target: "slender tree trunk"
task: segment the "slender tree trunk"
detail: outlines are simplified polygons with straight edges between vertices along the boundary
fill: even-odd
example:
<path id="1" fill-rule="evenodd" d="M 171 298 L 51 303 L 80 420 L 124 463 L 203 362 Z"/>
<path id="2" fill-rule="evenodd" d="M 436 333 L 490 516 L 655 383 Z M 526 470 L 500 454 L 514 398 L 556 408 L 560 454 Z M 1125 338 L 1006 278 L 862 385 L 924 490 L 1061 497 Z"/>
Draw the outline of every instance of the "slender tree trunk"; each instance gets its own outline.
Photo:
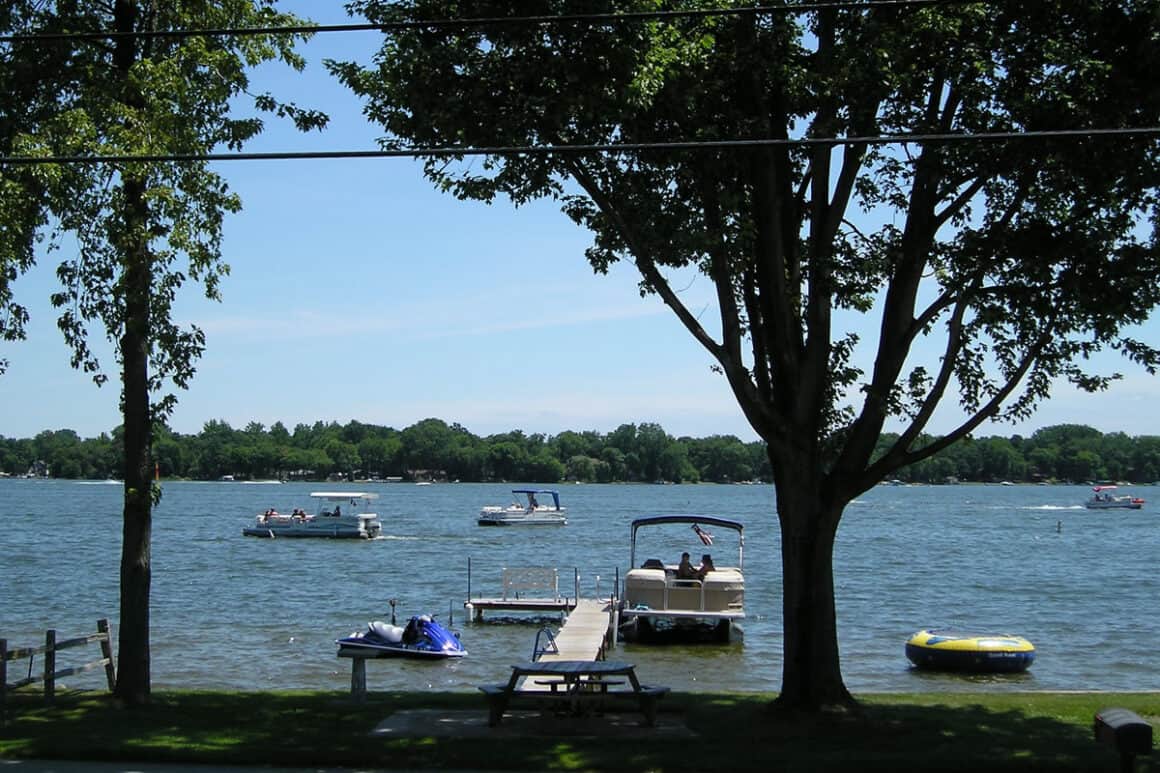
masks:
<path id="1" fill-rule="evenodd" d="M 122 557 L 120 571 L 120 625 L 116 696 L 128 705 L 147 704 L 150 694 L 149 604 L 151 580 L 151 424 L 148 368 L 150 315 L 151 266 L 147 229 L 146 183 L 139 171 L 122 170 L 123 211 L 120 247 L 124 256 L 123 288 L 125 305 L 125 320 L 121 343 L 125 465 Z M 114 64 L 127 85 L 129 70 L 137 60 L 137 43 L 131 38 L 119 38 L 114 53 Z M 116 0 L 113 26 L 119 32 L 134 31 L 137 11 L 135 0 Z M 131 108 L 139 105 L 140 98 L 128 85 L 122 98 Z"/>
<path id="2" fill-rule="evenodd" d="M 120 595 L 121 623 L 119 641 L 119 663 L 116 693 L 126 704 L 137 705 L 148 702 L 150 691 L 150 620 L 152 483 L 151 478 L 151 427 L 148 381 L 148 340 L 150 269 L 147 244 L 139 244 L 129 252 L 125 274 L 126 290 L 126 321 L 121 343 L 123 363 L 123 395 L 125 470 L 122 555 L 120 573 Z M 135 181 L 124 185 L 128 221 L 136 220 L 144 211 L 143 188 Z M 144 229 L 133 228 L 134 238 L 143 239 Z"/>
<path id="3" fill-rule="evenodd" d="M 833 511 L 834 503 L 823 502 L 817 491 L 820 472 L 807 469 L 792 470 L 795 465 L 784 460 L 776 460 L 773 467 L 784 471 L 777 476 L 776 491 L 781 534 L 783 577 L 783 670 L 781 692 L 774 705 L 779 710 L 799 711 L 844 710 L 856 706 L 842 679 L 837 633 L 833 572 L 833 551 L 840 511 Z"/>
<path id="4" fill-rule="evenodd" d="M 120 572 L 120 621 L 118 679 L 115 692 L 125 703 L 135 705 L 147 702 L 150 694 L 150 643 L 151 533 L 151 483 L 149 473 L 149 426 L 146 358 L 138 334 L 128 333 L 121 339 L 124 359 L 124 437 L 126 462 L 122 552 Z"/>

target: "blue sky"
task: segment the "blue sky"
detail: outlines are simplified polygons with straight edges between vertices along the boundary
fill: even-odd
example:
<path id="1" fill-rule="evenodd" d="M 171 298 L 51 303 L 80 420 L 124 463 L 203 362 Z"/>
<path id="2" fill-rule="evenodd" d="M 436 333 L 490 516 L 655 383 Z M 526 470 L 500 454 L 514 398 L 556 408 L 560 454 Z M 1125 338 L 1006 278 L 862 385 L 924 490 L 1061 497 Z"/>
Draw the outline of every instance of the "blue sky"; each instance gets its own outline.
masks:
<path id="1" fill-rule="evenodd" d="M 657 298 L 640 298 L 632 266 L 617 265 L 608 276 L 595 275 L 582 256 L 590 238 L 547 201 L 515 209 L 505 200 L 489 206 L 439 194 L 423 179 L 418 161 L 404 159 L 222 162 L 215 167 L 243 199 L 244 209 L 227 222 L 223 251 L 232 273 L 222 285 L 223 303 L 202 300 L 200 287 L 187 285 L 176 314 L 206 331 L 207 348 L 189 392 L 181 392 L 170 426 L 190 434 L 216 418 L 240 429 L 253 420 L 262 424 L 352 420 L 401 428 L 431 416 L 458 423 L 480 436 L 515 429 L 550 434 L 568 430 L 610 431 L 624 423 L 657 422 L 673 436 L 727 434 L 756 440 L 722 377 L 710 371 L 711 360 Z M 45 429 L 71 428 L 87 438 L 119 425 L 116 373 L 102 389 L 71 368 L 48 301 L 58 255 L 49 255 L 15 289 L 33 316 L 27 342 L 0 345 L 11 366 L 0 379 L 0 436 L 29 437 Z M 247 151 L 373 149 L 380 132 L 363 120 L 358 101 L 325 73 L 320 60 L 356 56 L 377 49 L 376 34 L 322 34 L 302 49 L 310 62 L 304 75 L 269 66 L 255 74 L 253 86 L 329 112 L 332 126 L 322 134 L 300 135 L 273 122 Z M 1129 378 L 1103 396 L 1083 396 L 1065 388 L 1026 425 L 987 425 L 980 434 L 1008 435 L 1066 421 L 1135 434 L 1160 434 L 1160 420 L 1150 408 L 1158 390 L 1154 379 L 1129 371 Z M 349 22 L 338 2 L 285 1 L 279 5 L 325 24 Z M 706 306 L 712 293 L 707 280 L 691 278 L 682 294 L 693 310 Z M 948 414 L 933 429 L 950 429 Z"/>

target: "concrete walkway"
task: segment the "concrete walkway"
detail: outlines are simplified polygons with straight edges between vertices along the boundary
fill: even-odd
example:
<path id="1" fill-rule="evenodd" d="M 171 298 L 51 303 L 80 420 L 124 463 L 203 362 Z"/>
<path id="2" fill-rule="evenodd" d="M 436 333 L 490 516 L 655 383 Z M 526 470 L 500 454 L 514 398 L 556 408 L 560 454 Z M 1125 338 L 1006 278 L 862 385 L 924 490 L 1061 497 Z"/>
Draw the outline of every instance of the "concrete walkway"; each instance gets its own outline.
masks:
<path id="1" fill-rule="evenodd" d="M 691 737 L 696 735 L 685 725 L 683 716 L 659 714 L 654 726 L 643 726 L 636 714 L 609 714 L 580 717 L 560 717 L 536 711 L 514 711 L 507 714 L 502 725 L 489 728 L 484 710 L 461 711 L 432 709 L 397 711 L 381 721 L 372 732 L 374 736 L 384 738 L 415 736 L 462 739 L 497 737 L 515 739 L 526 738 Z M 297 768 L 255 766 L 164 763 L 0 759 L 0 773 L 396 773 L 401 769 L 317 767 Z M 477 773 L 469 769 L 458 769 L 445 773 Z"/>

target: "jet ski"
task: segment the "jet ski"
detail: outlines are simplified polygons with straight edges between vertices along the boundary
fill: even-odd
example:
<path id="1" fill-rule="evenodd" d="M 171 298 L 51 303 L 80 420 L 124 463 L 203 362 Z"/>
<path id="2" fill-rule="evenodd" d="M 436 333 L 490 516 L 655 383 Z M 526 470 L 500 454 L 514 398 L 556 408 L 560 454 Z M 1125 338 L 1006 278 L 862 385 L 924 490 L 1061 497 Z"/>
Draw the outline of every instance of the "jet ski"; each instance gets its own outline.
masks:
<path id="1" fill-rule="evenodd" d="M 370 621 L 366 631 L 353 633 L 349 636 L 336 641 L 341 651 L 361 650 L 375 652 L 377 657 L 404 657 L 426 659 L 456 658 L 466 656 L 467 652 L 461 645 L 458 634 L 449 631 L 428 615 L 412 616 L 405 627 L 379 621 Z"/>

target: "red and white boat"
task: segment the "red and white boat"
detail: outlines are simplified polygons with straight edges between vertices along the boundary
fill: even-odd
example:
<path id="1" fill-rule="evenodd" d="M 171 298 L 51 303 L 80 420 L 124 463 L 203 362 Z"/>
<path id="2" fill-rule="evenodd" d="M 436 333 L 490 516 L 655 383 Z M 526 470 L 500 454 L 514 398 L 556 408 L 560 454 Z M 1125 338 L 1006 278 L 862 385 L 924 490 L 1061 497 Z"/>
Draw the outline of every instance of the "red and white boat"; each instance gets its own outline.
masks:
<path id="1" fill-rule="evenodd" d="M 1118 487 L 1114 485 L 1101 485 L 1093 487 L 1093 495 L 1084 505 L 1089 509 L 1141 509 L 1145 502 L 1144 499 L 1127 495 L 1118 495 L 1114 493 Z"/>

